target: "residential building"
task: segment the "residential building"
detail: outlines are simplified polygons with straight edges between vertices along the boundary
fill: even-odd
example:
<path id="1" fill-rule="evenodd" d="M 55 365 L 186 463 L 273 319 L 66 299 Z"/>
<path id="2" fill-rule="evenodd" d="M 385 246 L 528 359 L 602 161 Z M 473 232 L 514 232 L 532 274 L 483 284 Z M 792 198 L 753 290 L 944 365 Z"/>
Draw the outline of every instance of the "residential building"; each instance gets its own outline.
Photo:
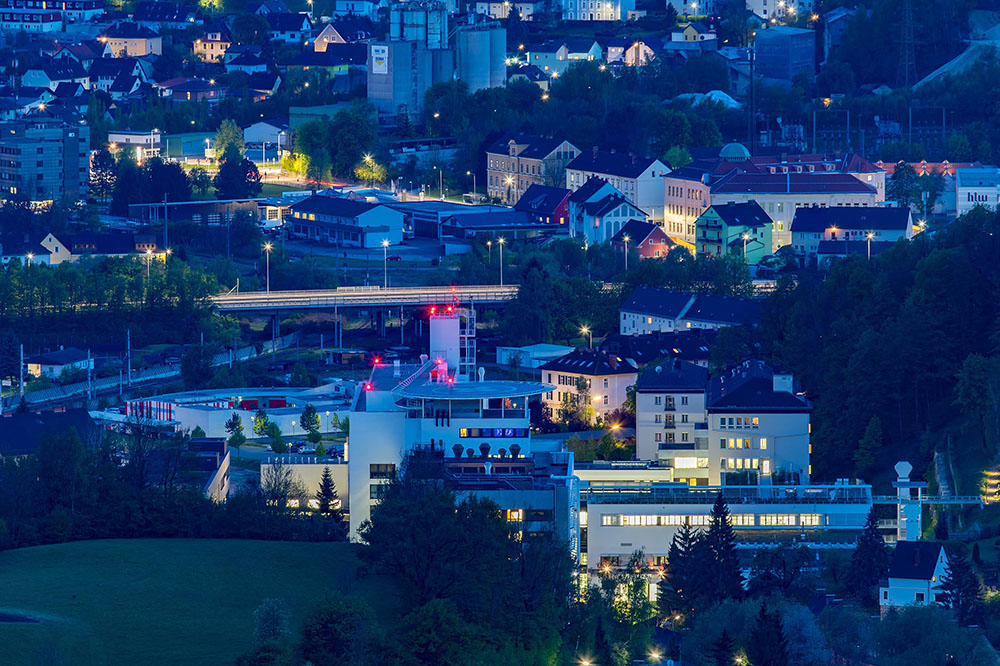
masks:
<path id="1" fill-rule="evenodd" d="M 600 344 L 600 350 L 631 360 L 638 368 L 643 368 L 651 362 L 669 358 L 687 361 L 707 368 L 711 359 L 711 347 L 717 333 L 716 329 L 691 328 L 670 332 L 657 332 L 645 334 L 622 335 L 617 333 L 607 336 Z"/>
<path id="2" fill-rule="evenodd" d="M 663 258 L 677 245 L 663 230 L 660 225 L 634 219 L 629 221 L 612 237 L 611 242 L 614 248 L 623 252 L 635 251 L 641 259 Z"/>
<path id="3" fill-rule="evenodd" d="M 591 38 L 570 38 L 565 41 L 566 51 L 566 57 L 570 64 L 575 61 L 600 61 L 603 56 L 603 50 L 599 43 Z"/>
<path id="4" fill-rule="evenodd" d="M 662 45 L 657 37 L 647 36 L 633 39 L 619 38 L 613 38 L 608 41 L 606 47 L 607 54 L 606 58 L 608 63 L 622 63 L 627 66 L 643 66 L 647 64 L 655 57 L 656 53 Z"/>
<path id="5" fill-rule="evenodd" d="M 474 7 L 477 13 L 484 14 L 498 20 L 506 20 L 512 13 L 516 13 L 521 20 L 531 21 L 535 14 L 543 10 L 542 2 L 538 0 L 500 0 L 477 0 Z"/>
<path id="6" fill-rule="evenodd" d="M 811 80 L 815 75 L 815 30 L 783 26 L 771 26 L 756 31 L 754 46 L 756 71 L 758 76 L 785 81 L 791 81 L 801 74 Z"/>
<path id="7" fill-rule="evenodd" d="M 629 13 L 635 11 L 635 0 L 612 0 L 608 2 L 601 2 L 597 0 L 566 0 L 563 4 L 563 20 L 570 21 L 585 21 L 589 22 L 598 21 L 626 21 L 629 17 Z"/>
<path id="8" fill-rule="evenodd" d="M 647 214 L 634 205 L 615 187 L 601 178 L 593 177 L 571 194 L 568 201 L 569 225 L 570 236 L 582 238 L 586 246 L 610 241 L 632 220 L 647 220 Z"/>
<path id="9" fill-rule="evenodd" d="M 760 480 L 790 481 L 794 483 L 807 483 L 809 472 L 810 402 L 795 393 L 792 376 L 775 372 L 760 361 L 748 361 L 711 379 L 706 368 L 674 358 L 670 363 L 647 367 L 636 384 L 636 458 L 642 460 L 656 461 L 673 469 L 674 480 L 694 485 L 725 485 L 727 476 L 737 478 L 735 485 L 752 485 Z"/>
<path id="10" fill-rule="evenodd" d="M 956 217 L 963 215 L 980 206 L 989 210 L 996 210 L 1000 201 L 1000 168 L 993 166 L 964 167 L 956 170 L 955 179 L 955 213 Z"/>
<path id="11" fill-rule="evenodd" d="M 152 55 L 162 55 L 162 39 L 159 34 L 147 27 L 131 22 L 119 22 L 110 26 L 98 37 L 99 41 L 106 43 L 113 57 L 140 57 Z"/>
<path id="12" fill-rule="evenodd" d="M 824 240 L 830 242 L 829 247 L 823 248 L 828 254 L 837 243 L 855 243 L 867 246 L 869 240 L 881 246 L 894 243 L 901 238 L 908 239 L 913 237 L 915 231 L 910 208 L 890 207 L 864 208 L 836 206 L 823 208 L 800 208 L 796 210 L 791 229 L 792 245 L 796 253 L 808 257 L 816 257 Z"/>
<path id="13" fill-rule="evenodd" d="M 486 185 L 489 198 L 497 198 L 507 204 L 513 204 L 534 185 L 550 187 L 559 187 L 563 184 L 567 165 L 580 153 L 579 149 L 564 139 L 533 135 L 518 134 L 497 140 L 486 151 L 487 180 Z"/>
<path id="14" fill-rule="evenodd" d="M 86 408 L 73 408 L 57 407 L 47 411 L 5 411 L 0 419 L 3 434 L 0 438 L 0 460 L 7 458 L 18 458 L 37 453 L 43 443 L 51 437 L 64 434 L 69 431 L 75 431 L 82 442 L 87 443 L 99 435 L 99 430 Z"/>
<path id="15" fill-rule="evenodd" d="M 49 265 L 58 265 L 64 262 L 75 262 L 85 257 L 124 257 L 132 255 L 149 255 L 162 262 L 166 257 L 165 250 L 158 245 L 154 236 L 127 232 L 111 231 L 113 232 L 82 232 L 72 233 L 62 232 L 46 234 L 39 244 L 49 252 Z"/>
<path id="16" fill-rule="evenodd" d="M 654 221 L 664 220 L 663 179 L 671 170 L 658 159 L 638 156 L 634 154 L 618 152 L 614 150 L 600 150 L 595 146 L 592 150 L 580 152 L 566 167 L 566 188 L 576 191 L 591 178 L 595 177 L 604 179 L 618 189 L 629 202 L 646 213 L 645 217 Z"/>
<path id="17" fill-rule="evenodd" d="M 696 219 L 697 253 L 709 256 L 717 256 L 735 254 L 745 259 L 748 264 L 755 265 L 765 256 L 770 255 L 772 250 L 772 221 L 755 200 L 744 203 L 718 204 L 711 206 Z"/>
<path id="18" fill-rule="evenodd" d="M 532 183 L 515 203 L 514 210 L 527 213 L 534 217 L 537 221 L 565 226 L 568 220 L 568 205 L 571 192 L 563 187 L 553 187 Z"/>
<path id="19" fill-rule="evenodd" d="M 65 372 L 85 371 L 94 369 L 94 360 L 88 351 L 72 348 L 64 348 L 30 357 L 25 360 L 27 372 L 31 377 L 45 377 L 57 379 Z"/>
<path id="20" fill-rule="evenodd" d="M 698 42 L 717 41 L 718 38 L 715 30 L 710 28 L 700 21 L 689 21 L 691 22 L 677 24 L 671 31 L 670 36 L 670 41 L 675 42 Z"/>
<path id="21" fill-rule="evenodd" d="M 543 72 L 550 78 L 556 78 L 564 72 L 569 66 L 579 61 L 600 61 L 603 55 L 603 50 L 598 42 L 592 39 L 580 38 L 564 40 L 549 40 L 537 45 L 528 48 L 526 54 L 526 64 L 534 66 Z"/>
<path id="22" fill-rule="evenodd" d="M 314 195 L 290 206 L 285 223 L 290 225 L 290 233 L 294 236 L 320 241 L 341 247 L 377 248 L 387 239 L 392 246 L 402 243 L 403 214 L 388 206 L 328 195 Z"/>
<path id="23" fill-rule="evenodd" d="M 225 98 L 229 88 L 213 79 L 208 80 L 197 78 L 180 77 L 159 82 L 155 86 L 161 97 L 168 98 L 174 103 L 205 102 L 211 104 L 215 104 Z"/>
<path id="24" fill-rule="evenodd" d="M 626 399 L 626 389 L 636 383 L 637 367 L 628 360 L 596 350 L 577 350 L 538 367 L 542 380 L 554 388 L 543 395 L 542 404 L 546 414 L 553 419 L 565 418 L 562 411 L 579 409 L 581 401 L 588 401 L 593 411 L 592 418 L 606 421 L 609 415 L 623 405 Z"/>
<path id="25" fill-rule="evenodd" d="M 233 42 L 228 27 L 222 22 L 217 22 L 206 30 L 203 35 L 195 40 L 192 46 L 192 53 L 205 62 L 221 62 Z"/>
<path id="26" fill-rule="evenodd" d="M 688 329 L 718 329 L 730 326 L 751 326 L 756 324 L 762 313 L 762 306 L 757 300 L 704 294 L 698 295 L 644 286 L 636 287 L 630 296 L 620 308 L 620 334 L 625 335 L 641 335 L 656 332 L 669 332 Z"/>
<path id="27" fill-rule="evenodd" d="M 313 41 L 313 49 L 320 52 L 325 51 L 328 45 L 360 42 L 374 37 L 376 31 L 373 23 L 368 19 L 362 16 L 346 16 L 326 24 Z"/>
<path id="28" fill-rule="evenodd" d="M 942 581 L 948 570 L 948 559 L 943 545 L 935 542 L 910 540 L 898 541 L 894 549 L 885 587 L 881 587 L 879 598 L 880 609 L 883 614 L 890 609 L 911 606 L 928 606 L 943 603 Z"/>
<path id="29" fill-rule="evenodd" d="M 0 14 L 4 15 L 4 21 L 8 20 L 6 15 L 10 15 L 12 20 L 18 14 L 25 15 L 25 23 L 47 23 L 47 21 L 35 21 L 27 16 L 32 14 L 38 15 L 56 12 L 59 16 L 59 21 L 61 25 L 63 18 L 69 24 L 89 21 L 105 13 L 105 5 L 104 0 L 64 0 L 60 2 L 53 3 L 48 0 L 3 0 L 0 4 Z M 63 29 L 60 25 L 59 32 Z"/>
<path id="30" fill-rule="evenodd" d="M 157 0 L 145 0 L 135 5 L 131 18 L 133 22 L 154 30 L 168 29 L 177 30 L 185 30 L 198 19 L 199 15 L 198 9 L 192 5 L 185 5 Z"/>
<path id="31" fill-rule="evenodd" d="M 335 0 L 333 15 L 342 17 L 347 16 L 361 16 L 375 19 L 379 7 L 382 3 L 378 0 Z"/>
<path id="32" fill-rule="evenodd" d="M 12 10 L 4 8 L 0 13 L 0 30 L 11 33 L 17 32 L 32 33 L 49 33 L 62 31 L 63 26 L 63 15 L 57 11 L 32 9 L 18 10 Z"/>
<path id="33" fill-rule="evenodd" d="M 264 15 L 270 28 L 270 40 L 282 42 L 286 44 L 305 44 L 312 35 L 312 25 L 307 14 L 284 12 L 270 12 Z"/>
<path id="34" fill-rule="evenodd" d="M 40 65 L 26 70 L 21 76 L 21 85 L 27 87 L 42 87 L 55 91 L 60 84 L 67 83 L 79 83 L 85 88 L 90 88 L 90 79 L 83 67 L 78 61 L 68 58 L 50 60 Z"/>
<path id="35" fill-rule="evenodd" d="M 0 186 L 0 196 L 23 195 L 35 200 L 77 199 L 86 193 L 89 181 L 89 128 L 85 125 L 68 125 L 53 119 L 40 118 L 34 120 L 14 121 L 0 124 Z"/>

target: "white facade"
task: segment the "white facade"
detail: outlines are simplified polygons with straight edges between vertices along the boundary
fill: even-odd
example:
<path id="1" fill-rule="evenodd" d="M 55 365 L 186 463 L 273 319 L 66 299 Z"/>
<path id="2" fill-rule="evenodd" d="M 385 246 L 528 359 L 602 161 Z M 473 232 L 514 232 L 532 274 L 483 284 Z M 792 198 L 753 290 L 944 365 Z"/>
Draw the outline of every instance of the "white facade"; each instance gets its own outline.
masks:
<path id="1" fill-rule="evenodd" d="M 905 229 L 879 229 L 875 228 L 868 230 L 846 230 L 833 227 L 820 231 L 801 232 L 793 230 L 791 234 L 791 244 L 796 251 L 808 255 L 817 255 L 820 241 L 831 241 L 836 240 L 868 243 L 867 233 L 872 233 L 871 242 L 895 242 L 900 239 L 911 239 L 915 233 L 911 217 Z"/>
<path id="2" fill-rule="evenodd" d="M 635 11 L 635 0 L 563 0 L 563 19 L 567 21 L 623 21 L 627 19 L 630 12 Z"/>
<path id="3" fill-rule="evenodd" d="M 984 167 L 969 167 L 957 169 L 955 179 L 956 217 L 966 214 L 978 206 L 992 210 L 996 210 L 1000 201 L 1000 168 L 993 166 Z"/>
<path id="4" fill-rule="evenodd" d="M 913 559 L 918 559 L 930 552 L 937 551 L 933 564 L 927 562 L 929 575 L 916 577 L 916 572 L 903 577 L 893 575 L 897 559 L 897 553 L 894 553 L 893 566 L 890 570 L 886 587 L 880 588 L 879 595 L 880 608 L 884 612 L 890 608 L 912 606 L 928 606 L 942 601 L 941 582 L 948 569 L 948 561 L 945 549 L 938 544 L 926 542 L 904 542 L 897 543 L 896 549 L 905 549 L 905 556 L 910 559 L 910 568 L 915 569 Z"/>
<path id="5" fill-rule="evenodd" d="M 552 371 L 542 370 L 542 380 L 555 388 L 545 393 L 542 402 L 547 414 L 552 418 L 557 419 L 565 401 L 577 402 L 580 397 L 576 386 L 579 378 L 587 382 L 589 396 L 595 417 L 606 421 L 609 414 L 622 406 L 626 400 L 628 387 L 635 385 L 637 373 L 606 375 L 591 375 L 566 371 Z"/>
<path id="6" fill-rule="evenodd" d="M 677 319 L 673 317 L 653 316 L 630 312 L 622 311 L 620 314 L 620 333 L 623 335 L 642 335 L 657 332 L 672 332 L 676 330 Z"/>
<path id="7" fill-rule="evenodd" d="M 709 483 L 710 460 L 708 422 L 705 406 L 706 398 L 704 390 L 680 388 L 669 392 L 648 392 L 636 390 L 636 459 L 654 461 L 672 470 L 673 480 L 692 485 L 705 485 Z M 717 469 L 720 455 L 716 452 L 715 458 Z M 716 468 L 715 484 L 719 482 Z"/>
<path id="8" fill-rule="evenodd" d="M 758 411 L 749 408 L 736 415 L 731 409 L 721 412 L 709 408 L 708 412 L 709 474 L 709 483 L 714 484 L 725 473 L 748 471 L 765 478 L 779 472 L 797 474 L 800 482 L 807 482 L 810 471 L 810 417 L 809 413 Z"/>
<path id="9" fill-rule="evenodd" d="M 654 161 L 636 177 L 623 177 L 619 175 L 579 169 L 566 168 L 566 188 L 575 192 L 592 177 L 602 178 L 619 190 L 627 199 L 644 212 L 649 220 L 660 221 L 664 220 L 664 175 L 671 173 L 669 168 L 658 159 Z"/>

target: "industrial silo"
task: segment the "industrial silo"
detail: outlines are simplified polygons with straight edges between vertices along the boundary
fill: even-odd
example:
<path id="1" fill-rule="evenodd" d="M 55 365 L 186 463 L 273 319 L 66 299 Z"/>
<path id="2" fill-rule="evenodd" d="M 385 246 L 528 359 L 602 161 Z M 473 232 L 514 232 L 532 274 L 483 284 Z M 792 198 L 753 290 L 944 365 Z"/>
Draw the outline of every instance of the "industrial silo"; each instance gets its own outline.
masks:
<path id="1" fill-rule="evenodd" d="M 461 26 L 457 34 L 458 62 L 458 78 L 467 84 L 471 93 L 491 86 L 491 31 L 484 26 Z"/>
<path id="2" fill-rule="evenodd" d="M 489 30 L 490 40 L 489 83 L 490 87 L 501 87 L 506 85 L 506 28 L 496 25 Z"/>

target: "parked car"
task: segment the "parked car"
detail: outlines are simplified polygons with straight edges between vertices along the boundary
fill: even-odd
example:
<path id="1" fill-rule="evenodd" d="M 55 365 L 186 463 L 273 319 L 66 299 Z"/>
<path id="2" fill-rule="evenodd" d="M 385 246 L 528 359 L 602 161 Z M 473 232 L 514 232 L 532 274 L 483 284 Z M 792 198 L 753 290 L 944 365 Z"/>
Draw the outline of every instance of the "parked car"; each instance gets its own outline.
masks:
<path id="1" fill-rule="evenodd" d="M 387 261 L 401 261 L 402 257 L 398 255 L 392 255 L 394 256 L 389 256 L 387 257 Z"/>

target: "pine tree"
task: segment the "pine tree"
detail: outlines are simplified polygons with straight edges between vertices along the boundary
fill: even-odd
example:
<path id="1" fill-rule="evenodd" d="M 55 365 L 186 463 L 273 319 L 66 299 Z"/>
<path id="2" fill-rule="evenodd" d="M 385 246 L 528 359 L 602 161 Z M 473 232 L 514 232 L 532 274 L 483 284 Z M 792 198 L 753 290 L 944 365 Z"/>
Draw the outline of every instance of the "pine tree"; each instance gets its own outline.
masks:
<path id="1" fill-rule="evenodd" d="M 318 500 L 320 513 L 325 517 L 332 519 L 338 525 L 342 523 L 343 515 L 339 507 L 336 488 L 333 480 L 331 471 L 329 467 L 325 467 L 322 474 L 319 488 L 315 497 Z"/>
<path id="2" fill-rule="evenodd" d="M 968 560 L 959 553 L 954 553 L 949 559 L 946 571 L 941 582 L 943 604 L 954 612 L 957 620 L 961 624 L 967 626 L 977 622 L 981 614 L 983 603 L 983 589 L 979 577 Z"/>
<path id="3" fill-rule="evenodd" d="M 709 662 L 715 666 L 732 666 L 735 658 L 735 643 L 724 627 L 722 633 L 717 641 L 712 644 L 709 654 Z"/>
<path id="4" fill-rule="evenodd" d="M 320 418 L 316 409 L 312 404 L 307 403 L 304 408 L 300 416 L 300 424 L 301 428 L 309 433 L 318 432 L 320 428 Z"/>
<path id="5" fill-rule="evenodd" d="M 729 509 L 720 492 L 711 511 L 709 527 L 703 538 L 709 557 L 702 567 L 704 578 L 704 597 L 707 602 L 716 603 L 726 599 L 739 599 L 742 595 L 742 579 L 735 542 L 735 532 L 732 527 Z"/>
<path id="6" fill-rule="evenodd" d="M 785 637 L 779 612 L 768 612 L 766 601 L 762 602 L 756 623 L 751 632 L 747 646 L 747 650 L 750 663 L 754 666 L 788 666 L 789 662 L 787 637 Z"/>
<path id="7" fill-rule="evenodd" d="M 874 590 L 880 579 L 887 574 L 890 561 L 890 555 L 882 536 L 878 529 L 877 519 L 873 507 L 869 513 L 864 530 L 858 539 L 846 577 L 850 593 L 863 602 L 870 605 L 875 604 Z"/>
<path id="8" fill-rule="evenodd" d="M 687 612 L 691 609 L 690 599 L 694 582 L 692 576 L 694 572 L 692 565 L 695 548 L 699 535 L 686 522 L 674 534 L 669 551 L 664 580 L 660 584 L 661 593 L 658 599 L 659 610 L 664 617 L 671 617 L 679 612 Z"/>
<path id="9" fill-rule="evenodd" d="M 16 335 L 12 329 L 8 329 L 0 342 L 0 379 L 17 378 L 20 372 L 19 366 L 20 362 L 20 344 Z"/>
<path id="10" fill-rule="evenodd" d="M 872 416 L 861 439 L 857 450 L 854 455 L 855 467 L 855 474 L 860 478 L 875 465 L 877 455 L 881 449 L 883 441 L 883 434 L 881 422 L 878 416 Z"/>

